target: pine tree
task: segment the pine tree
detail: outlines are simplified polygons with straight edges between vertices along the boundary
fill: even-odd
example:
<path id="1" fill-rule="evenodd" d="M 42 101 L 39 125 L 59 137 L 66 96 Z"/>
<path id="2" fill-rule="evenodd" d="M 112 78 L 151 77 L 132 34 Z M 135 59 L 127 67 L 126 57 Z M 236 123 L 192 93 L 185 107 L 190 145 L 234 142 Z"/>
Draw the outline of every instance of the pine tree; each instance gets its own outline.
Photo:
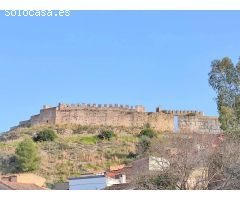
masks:
<path id="1" fill-rule="evenodd" d="M 28 139 L 26 139 L 19 143 L 16 149 L 15 154 L 16 156 L 17 170 L 23 172 L 27 172 L 35 170 L 39 167 L 40 159 L 39 155 L 38 154 L 38 149 L 36 145 L 32 140 L 27 138 Z"/>

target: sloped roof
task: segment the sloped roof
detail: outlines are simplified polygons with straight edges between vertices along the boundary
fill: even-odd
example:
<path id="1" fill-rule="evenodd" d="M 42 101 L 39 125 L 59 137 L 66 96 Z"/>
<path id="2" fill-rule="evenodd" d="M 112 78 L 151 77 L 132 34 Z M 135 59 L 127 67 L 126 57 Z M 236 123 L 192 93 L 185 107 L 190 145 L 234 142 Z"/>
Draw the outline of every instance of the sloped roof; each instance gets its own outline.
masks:
<path id="1" fill-rule="evenodd" d="M 0 186 L 2 185 L 4 187 L 9 189 L 10 190 L 45 190 L 46 188 L 41 187 L 34 184 L 22 183 L 12 182 L 8 181 L 4 181 L 0 180 Z"/>
<path id="2" fill-rule="evenodd" d="M 109 177 L 113 178 L 117 175 L 122 174 L 129 175 L 130 171 L 132 168 L 132 166 L 126 166 L 122 168 L 117 170 L 112 170 L 108 172 L 106 172 L 106 176 Z"/>
<path id="3" fill-rule="evenodd" d="M 44 186 L 44 185 L 46 181 L 46 179 L 38 175 L 31 173 L 21 173 L 17 174 L 9 174 L 1 176 L 0 179 L 3 181 L 15 182 L 20 183 L 34 184 L 40 186 L 40 187 Z M 12 181 L 13 180 L 15 181 Z"/>
<path id="4" fill-rule="evenodd" d="M 106 176 L 103 174 L 104 175 L 100 174 L 85 174 L 87 175 L 82 175 L 79 177 L 74 178 L 70 178 L 67 180 L 71 180 L 84 179 L 97 178 L 101 178 Z"/>

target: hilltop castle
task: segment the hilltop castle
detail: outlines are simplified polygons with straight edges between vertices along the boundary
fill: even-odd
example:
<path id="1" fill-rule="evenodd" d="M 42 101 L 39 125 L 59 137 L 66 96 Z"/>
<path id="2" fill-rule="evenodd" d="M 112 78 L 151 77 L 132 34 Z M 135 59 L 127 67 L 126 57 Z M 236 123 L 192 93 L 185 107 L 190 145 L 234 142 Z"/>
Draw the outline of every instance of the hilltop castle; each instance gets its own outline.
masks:
<path id="1" fill-rule="evenodd" d="M 158 107 L 156 108 L 156 112 L 146 112 L 144 106 L 133 106 L 113 104 L 97 104 L 65 104 L 59 103 L 58 107 L 45 106 L 40 110 L 40 114 L 32 116 L 29 120 L 20 122 L 18 126 L 11 128 L 13 129 L 21 127 L 28 127 L 36 125 L 55 125 L 74 124 L 92 126 L 102 125 L 116 127 L 143 127 L 148 124 L 156 130 L 164 132 L 190 132 L 216 134 L 221 133 L 220 125 L 217 117 L 204 116 L 202 112 L 196 111 L 182 111 L 162 110 Z M 173 121 L 177 120 L 177 128 Z"/>

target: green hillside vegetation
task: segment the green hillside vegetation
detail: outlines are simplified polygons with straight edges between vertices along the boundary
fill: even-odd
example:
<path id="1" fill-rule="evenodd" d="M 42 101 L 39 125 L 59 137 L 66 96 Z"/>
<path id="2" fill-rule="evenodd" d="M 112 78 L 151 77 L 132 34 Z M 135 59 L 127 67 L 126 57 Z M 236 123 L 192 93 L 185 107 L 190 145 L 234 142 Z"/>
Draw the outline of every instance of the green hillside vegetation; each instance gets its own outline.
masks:
<path id="1" fill-rule="evenodd" d="M 23 141 L 18 144 L 15 150 L 15 153 L 14 160 L 16 168 L 16 172 L 26 172 L 33 171 L 39 168 L 40 163 L 40 159 L 37 146 L 31 138 L 25 138 Z"/>
<path id="2" fill-rule="evenodd" d="M 56 134 L 53 139 L 46 139 L 44 134 L 43 140 L 34 142 L 38 150 L 41 161 L 38 169 L 32 171 L 35 173 L 46 178 L 49 185 L 61 181 L 65 181 L 70 177 L 76 177 L 86 173 L 91 173 L 106 170 L 111 166 L 122 164 L 126 164 L 137 158 L 136 157 L 137 145 L 141 138 L 137 136 L 142 130 L 138 128 L 131 128 L 131 129 L 120 127 L 116 128 L 106 127 L 96 127 L 76 126 L 66 125 L 53 127 L 49 126 L 44 126 L 25 128 L 11 131 L 5 135 L 0 137 L 0 170 L 3 174 L 16 172 L 14 156 L 17 146 L 27 137 L 33 140 L 40 134 L 42 137 L 44 131 L 49 130 L 46 135 L 49 136 L 49 132 Z"/>

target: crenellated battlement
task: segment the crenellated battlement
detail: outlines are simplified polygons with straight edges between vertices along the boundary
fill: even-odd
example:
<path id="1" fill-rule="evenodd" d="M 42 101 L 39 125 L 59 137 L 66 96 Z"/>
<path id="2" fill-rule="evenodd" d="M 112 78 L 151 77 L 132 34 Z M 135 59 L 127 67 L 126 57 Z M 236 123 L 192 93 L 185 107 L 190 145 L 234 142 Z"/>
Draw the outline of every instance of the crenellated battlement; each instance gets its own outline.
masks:
<path id="1" fill-rule="evenodd" d="M 203 116 L 203 112 L 190 110 L 163 110 L 162 112 L 166 113 L 167 114 L 173 114 L 175 116 L 181 116 L 190 115 L 199 116 Z"/>
<path id="2" fill-rule="evenodd" d="M 171 114 L 175 116 L 183 116 L 187 115 L 196 116 L 202 116 L 204 115 L 203 112 L 198 111 L 194 110 L 163 110 L 159 107 L 157 107 L 156 110 L 156 112 L 162 112 L 167 114 Z"/>
<path id="3" fill-rule="evenodd" d="M 144 106 L 139 105 L 133 106 L 118 104 L 88 104 L 84 103 L 78 104 L 69 104 L 59 103 L 58 107 L 56 108 L 59 110 L 78 110 L 85 109 L 94 110 L 92 109 L 99 110 L 112 110 L 127 111 L 144 112 L 145 112 L 145 110 Z M 46 108 L 47 109 L 50 107 Z"/>

